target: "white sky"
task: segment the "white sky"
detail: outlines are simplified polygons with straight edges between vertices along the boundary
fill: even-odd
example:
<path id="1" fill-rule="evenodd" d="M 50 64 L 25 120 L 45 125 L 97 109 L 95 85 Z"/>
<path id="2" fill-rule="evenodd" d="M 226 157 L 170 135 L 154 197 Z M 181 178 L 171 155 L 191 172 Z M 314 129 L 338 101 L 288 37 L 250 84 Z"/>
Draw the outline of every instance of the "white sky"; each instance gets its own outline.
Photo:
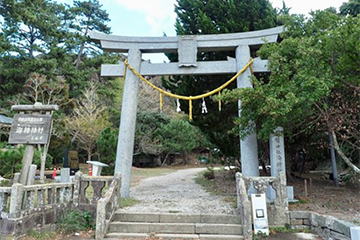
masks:
<path id="1" fill-rule="evenodd" d="M 110 25 L 112 32 L 112 34 L 126 36 L 163 36 L 164 32 L 168 36 L 176 36 L 174 25 L 176 16 L 174 12 L 174 5 L 177 0 L 99 0 L 103 7 L 109 14 L 111 20 Z M 290 13 L 293 14 L 307 14 L 312 10 L 325 9 L 329 7 L 334 7 L 338 9 L 345 0 L 285 0 L 286 6 L 291 8 Z M 270 0 L 274 7 L 281 8 L 282 6 L 282 0 Z M 57 2 L 72 4 L 72 0 L 57 0 Z M 162 62 L 164 58 L 152 59 L 152 62 Z"/>

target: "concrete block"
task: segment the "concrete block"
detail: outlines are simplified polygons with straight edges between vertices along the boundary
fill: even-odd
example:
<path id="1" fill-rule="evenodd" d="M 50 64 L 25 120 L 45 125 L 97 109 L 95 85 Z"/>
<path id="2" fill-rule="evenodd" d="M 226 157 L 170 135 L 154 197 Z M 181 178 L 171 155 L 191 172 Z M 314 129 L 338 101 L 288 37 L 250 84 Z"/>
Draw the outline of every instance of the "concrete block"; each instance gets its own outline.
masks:
<path id="1" fill-rule="evenodd" d="M 109 231 L 113 232 L 124 233 L 146 233 L 150 232 L 149 224 L 145 223 L 134 223 L 126 222 L 128 223 L 116 222 L 112 222 L 114 223 L 110 223 L 109 230 Z"/>
<path id="2" fill-rule="evenodd" d="M 160 223 L 193 223 L 200 222 L 200 214 L 185 214 L 181 213 L 177 214 L 165 213 L 161 213 L 160 216 Z"/>
<path id="3" fill-rule="evenodd" d="M 160 214 L 158 213 L 134 213 L 126 212 L 128 213 L 122 212 L 116 212 L 114 215 L 113 220 L 114 222 L 118 221 L 123 222 L 151 222 L 156 223 L 160 222 Z"/>
<path id="4" fill-rule="evenodd" d="M 308 219 L 303 219 L 303 224 L 308 226 L 312 225 L 310 223 L 310 220 Z"/>
<path id="5" fill-rule="evenodd" d="M 351 236 L 351 240 L 355 240 L 360 239 L 360 226 L 358 227 L 351 227 L 350 230 Z"/>
<path id="6" fill-rule="evenodd" d="M 290 218 L 293 219 L 309 219 L 311 215 L 311 212 L 303 211 L 290 211 Z"/>
<path id="7" fill-rule="evenodd" d="M 167 240 L 179 240 L 194 239 L 198 240 L 199 238 L 200 237 L 196 234 L 156 234 L 156 239 Z"/>
<path id="8" fill-rule="evenodd" d="M 303 219 L 291 219 L 290 222 L 291 226 L 296 225 L 303 225 Z"/>
<path id="9" fill-rule="evenodd" d="M 321 215 L 315 213 L 311 213 L 310 221 L 312 225 L 318 227 L 316 226 L 324 227 L 326 226 L 325 221 L 325 217 Z"/>
<path id="10" fill-rule="evenodd" d="M 190 234 L 194 234 L 195 232 L 195 225 L 190 223 L 150 223 L 149 226 L 149 232 L 164 233 L 171 233 Z"/>
<path id="11" fill-rule="evenodd" d="M 328 240 L 329 239 L 338 240 L 351 240 L 351 238 L 342 234 L 332 231 L 330 231 L 329 236 Z M 357 240 L 360 238 L 355 239 Z"/>
<path id="12" fill-rule="evenodd" d="M 334 225 L 334 226 L 333 230 L 339 233 L 341 233 L 350 238 L 351 237 L 350 233 L 350 229 L 351 227 L 355 227 L 355 225 L 350 223 L 339 220 L 335 220 Z"/>
<path id="13" fill-rule="evenodd" d="M 196 228 L 195 233 L 200 234 L 222 234 L 237 235 L 241 235 L 242 233 L 242 226 L 237 224 L 196 224 Z"/>
<path id="14" fill-rule="evenodd" d="M 209 214 L 201 214 L 201 220 L 197 222 L 202 223 L 210 223 L 227 224 L 241 224 L 241 217 L 238 215 L 227 215 Z"/>
<path id="15" fill-rule="evenodd" d="M 0 219 L 0 236 L 5 235 L 10 235 L 14 233 L 15 229 L 15 221 L 13 220 L 4 219 Z"/>
<path id="16" fill-rule="evenodd" d="M 60 182 L 62 183 L 66 183 L 70 182 L 70 168 L 63 168 L 61 169 L 60 178 Z"/>
<path id="17" fill-rule="evenodd" d="M 109 233 L 107 234 L 106 235 L 106 239 L 110 240 L 121 239 L 137 239 L 142 240 L 147 238 L 148 236 L 148 234 L 144 233 Z"/>
<path id="18" fill-rule="evenodd" d="M 286 189 L 287 187 L 287 191 L 288 199 L 289 201 L 294 200 L 294 191 L 293 186 L 287 186 Z"/>
<path id="19" fill-rule="evenodd" d="M 198 239 L 203 240 L 244 240 L 244 237 L 239 235 L 214 235 L 200 234 L 200 238 Z"/>

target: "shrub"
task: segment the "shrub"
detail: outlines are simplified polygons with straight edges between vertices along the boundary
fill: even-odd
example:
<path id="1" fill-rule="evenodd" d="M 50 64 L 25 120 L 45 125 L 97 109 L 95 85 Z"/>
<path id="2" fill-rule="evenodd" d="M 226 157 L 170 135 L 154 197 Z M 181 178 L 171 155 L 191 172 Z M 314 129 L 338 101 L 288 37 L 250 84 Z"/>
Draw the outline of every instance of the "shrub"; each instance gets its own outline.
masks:
<path id="1" fill-rule="evenodd" d="M 68 233 L 72 233 L 77 231 L 81 231 L 94 228 L 93 219 L 90 213 L 86 211 L 82 212 L 78 210 L 74 210 L 62 216 L 59 222 L 59 229 L 61 232 Z"/>

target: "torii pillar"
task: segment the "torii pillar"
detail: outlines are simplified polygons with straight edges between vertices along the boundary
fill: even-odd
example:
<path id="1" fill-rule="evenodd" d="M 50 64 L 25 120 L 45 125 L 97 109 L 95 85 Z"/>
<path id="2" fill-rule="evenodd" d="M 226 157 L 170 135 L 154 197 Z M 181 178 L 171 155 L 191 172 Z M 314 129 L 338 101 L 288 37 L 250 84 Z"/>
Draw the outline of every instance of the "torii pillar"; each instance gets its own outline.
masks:
<path id="1" fill-rule="evenodd" d="M 119 52 L 128 53 L 128 62 L 135 70 L 144 76 L 176 75 L 235 74 L 249 62 L 250 58 L 250 47 L 258 47 L 266 42 L 276 42 L 283 29 L 283 26 L 264 30 L 250 32 L 212 35 L 198 35 L 170 37 L 131 37 L 107 35 L 94 32 L 90 32 L 90 36 L 93 41 L 101 43 L 102 48 L 106 51 L 111 52 Z M 133 160 L 133 153 L 137 106 L 137 98 L 139 86 L 139 80 L 131 71 L 127 71 L 126 75 L 121 117 L 115 169 L 116 173 L 120 172 L 122 176 L 121 195 L 124 197 L 130 197 L 130 188 L 131 168 Z M 242 171 L 245 176 L 259 176 L 257 141 L 254 133 L 244 139 L 240 140 L 241 146 Z M 218 51 L 236 51 L 236 59 L 230 58 L 224 61 L 215 61 L 197 62 L 197 51 L 209 51 L 213 52 Z M 179 56 L 179 62 L 163 63 L 157 63 L 153 64 L 147 61 L 141 61 L 142 53 L 166 53 L 169 52 L 177 52 Z M 101 76 L 117 77 L 123 76 L 125 66 L 123 62 L 119 62 L 119 64 L 113 65 L 102 65 Z M 251 75 L 250 70 L 248 70 L 237 79 L 238 87 L 253 87 L 249 79 Z M 267 65 L 267 60 L 262 60 L 255 58 L 253 65 L 254 72 L 268 72 Z M 241 109 L 241 103 L 239 100 L 239 109 Z"/>

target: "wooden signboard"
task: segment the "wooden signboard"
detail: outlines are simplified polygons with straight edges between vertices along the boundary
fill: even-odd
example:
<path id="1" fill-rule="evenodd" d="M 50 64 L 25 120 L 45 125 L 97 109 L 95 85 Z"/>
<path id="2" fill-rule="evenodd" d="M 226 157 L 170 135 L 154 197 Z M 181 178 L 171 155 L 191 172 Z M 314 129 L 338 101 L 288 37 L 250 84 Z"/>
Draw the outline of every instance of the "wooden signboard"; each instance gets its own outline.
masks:
<path id="1" fill-rule="evenodd" d="M 13 117 L 14 121 L 11 127 L 8 143 L 13 144 L 47 144 L 49 140 L 50 134 L 51 119 L 51 115 L 29 114 L 17 114 Z"/>

